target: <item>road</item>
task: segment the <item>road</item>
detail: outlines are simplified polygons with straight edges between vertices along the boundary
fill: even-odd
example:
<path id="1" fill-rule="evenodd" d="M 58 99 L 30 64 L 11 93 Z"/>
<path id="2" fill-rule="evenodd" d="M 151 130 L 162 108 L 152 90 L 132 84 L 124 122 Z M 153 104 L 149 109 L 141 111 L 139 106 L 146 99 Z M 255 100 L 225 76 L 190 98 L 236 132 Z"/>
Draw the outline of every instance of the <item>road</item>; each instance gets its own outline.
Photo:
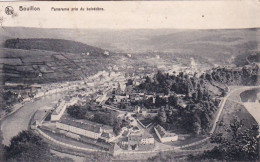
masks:
<path id="1" fill-rule="evenodd" d="M 219 111 L 216 117 L 211 130 L 210 133 L 211 135 L 215 132 L 216 128 L 217 125 L 220 119 L 220 117 L 222 113 L 224 107 L 226 103 L 226 102 L 230 96 L 231 95 L 236 92 L 240 92 L 241 93 L 243 91 L 256 88 L 260 88 L 260 86 L 244 86 L 240 87 L 236 87 L 238 88 L 232 90 L 223 98 L 222 99 L 220 106 Z M 202 143 L 210 139 L 210 137 L 207 137 L 203 139 L 202 140 L 191 143 L 187 145 L 178 147 L 179 148 L 184 148 L 194 146 Z"/>
<path id="2" fill-rule="evenodd" d="M 221 115 L 226 102 L 230 96 L 232 94 L 239 91 L 243 90 L 243 91 L 256 88 L 260 88 L 260 86 L 243 86 L 241 87 L 237 87 L 239 88 L 230 91 L 222 100 L 220 106 L 219 111 L 216 118 L 215 119 L 214 124 L 213 122 L 213 126 L 210 132 L 210 134 L 213 134 L 216 128 L 217 124 L 219 121 L 220 115 Z"/>

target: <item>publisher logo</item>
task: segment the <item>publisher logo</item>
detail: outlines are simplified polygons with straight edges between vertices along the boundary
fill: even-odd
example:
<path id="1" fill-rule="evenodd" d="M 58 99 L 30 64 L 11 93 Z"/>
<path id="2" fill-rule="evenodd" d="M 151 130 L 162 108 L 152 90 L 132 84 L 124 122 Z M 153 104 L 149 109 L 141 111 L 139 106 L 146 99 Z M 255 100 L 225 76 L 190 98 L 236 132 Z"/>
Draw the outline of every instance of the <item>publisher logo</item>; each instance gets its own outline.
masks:
<path id="1" fill-rule="evenodd" d="M 5 9 L 5 13 L 8 15 L 12 15 L 14 12 L 14 10 L 12 6 L 7 6 Z"/>

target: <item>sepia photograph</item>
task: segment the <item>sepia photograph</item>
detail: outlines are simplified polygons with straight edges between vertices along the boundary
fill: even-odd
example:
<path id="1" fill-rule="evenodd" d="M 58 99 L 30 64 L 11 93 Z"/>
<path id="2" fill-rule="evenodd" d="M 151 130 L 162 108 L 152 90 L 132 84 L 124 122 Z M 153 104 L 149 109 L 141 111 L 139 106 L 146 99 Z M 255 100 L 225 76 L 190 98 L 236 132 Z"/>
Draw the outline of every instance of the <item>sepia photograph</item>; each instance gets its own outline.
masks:
<path id="1" fill-rule="evenodd" d="M 189 2 L 184 2 L 3 2 L 0 7 L 0 153 L 0 162 L 91 162 L 136 161 L 140 162 L 211 161 L 259 161 L 260 147 L 259 141 L 260 107 L 260 21 L 260 1 L 228 1 Z"/>

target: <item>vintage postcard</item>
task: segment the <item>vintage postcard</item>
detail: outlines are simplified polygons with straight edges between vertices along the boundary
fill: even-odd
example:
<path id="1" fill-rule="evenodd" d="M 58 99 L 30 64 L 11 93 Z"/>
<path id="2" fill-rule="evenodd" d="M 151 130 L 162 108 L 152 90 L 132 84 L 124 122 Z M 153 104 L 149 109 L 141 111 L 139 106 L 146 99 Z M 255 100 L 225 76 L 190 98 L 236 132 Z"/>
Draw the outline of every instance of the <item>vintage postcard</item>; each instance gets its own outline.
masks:
<path id="1" fill-rule="evenodd" d="M 171 1 L 77 2 L 0 2 L 0 161 L 44 162 L 49 161 L 67 162 L 147 161 L 259 161 L 260 85 L 260 20 L 260 0 L 247 1 Z"/>

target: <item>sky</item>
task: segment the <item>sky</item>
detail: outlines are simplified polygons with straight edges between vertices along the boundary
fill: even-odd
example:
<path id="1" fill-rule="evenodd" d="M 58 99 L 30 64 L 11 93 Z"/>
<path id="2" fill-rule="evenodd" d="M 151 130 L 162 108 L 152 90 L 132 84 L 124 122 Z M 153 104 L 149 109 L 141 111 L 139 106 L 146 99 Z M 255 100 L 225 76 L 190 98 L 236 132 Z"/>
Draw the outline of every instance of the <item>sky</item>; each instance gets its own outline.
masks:
<path id="1" fill-rule="evenodd" d="M 29 1 L 25 2 L 0 2 L 0 20 L 2 19 L 0 24 L 4 27 L 26 27 L 49 28 L 72 28 L 111 29 L 137 29 L 141 28 L 150 29 L 159 29 L 163 28 L 180 29 L 222 29 L 245 28 L 256 28 L 260 27 L 260 0 L 244 0 L 240 1 L 159 1 L 151 1 L 113 2 L 112 1 L 102 2 L 98 1 L 92 2 L 34 2 Z M 58 8 L 70 8 L 74 7 L 78 8 L 95 7 L 103 8 L 103 11 L 51 11 L 51 7 Z M 28 7 L 32 6 L 40 8 L 40 11 L 20 11 L 19 6 Z M 7 15 L 4 9 L 8 6 L 14 7 L 14 15 Z"/>

